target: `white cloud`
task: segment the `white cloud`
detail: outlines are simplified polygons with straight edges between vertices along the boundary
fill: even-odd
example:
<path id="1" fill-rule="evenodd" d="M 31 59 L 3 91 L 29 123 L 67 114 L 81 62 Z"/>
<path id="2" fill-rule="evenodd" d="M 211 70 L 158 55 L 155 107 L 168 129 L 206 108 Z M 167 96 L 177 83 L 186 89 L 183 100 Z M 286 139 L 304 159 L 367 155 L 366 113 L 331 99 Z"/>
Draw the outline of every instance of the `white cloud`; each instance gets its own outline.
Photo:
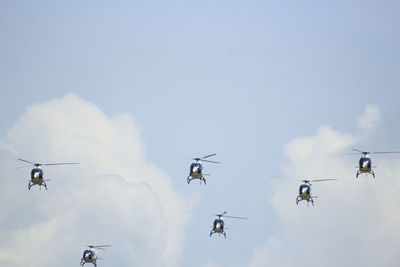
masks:
<path id="1" fill-rule="evenodd" d="M 359 119 L 359 126 L 364 130 L 370 130 L 375 129 L 379 122 L 380 122 L 381 116 L 380 110 L 378 106 L 377 105 L 373 105 L 369 104 L 371 105 L 367 105 L 364 113 Z"/>
<path id="2" fill-rule="evenodd" d="M 397 176 L 400 172 L 399 158 L 380 156 L 373 157 L 374 164 L 380 166 L 376 171 L 376 179 L 362 175 L 356 180 L 355 175 L 358 156 L 341 156 L 339 152 L 349 150 L 359 137 L 358 133 L 352 134 L 335 131 L 331 127 L 325 126 L 320 128 L 314 136 L 294 140 L 284 148 L 289 160 L 282 170 L 284 176 L 313 179 L 322 178 L 339 178 L 340 181 L 313 183 L 313 193 L 319 197 L 315 201 L 315 206 L 307 208 L 304 202 L 296 207 L 295 200 L 299 183 L 283 180 L 273 181 L 275 192 L 271 199 L 276 215 L 281 223 L 281 229 L 280 233 L 270 237 L 263 245 L 254 250 L 253 256 L 248 266 L 252 267 L 265 266 L 297 266 L 302 265 L 325 266 L 398 266 L 399 261 L 398 252 L 400 245 L 400 234 L 398 226 L 400 222 L 400 210 L 398 206 L 400 199 L 400 181 Z M 366 114 L 379 114 L 379 108 L 368 106 Z M 373 130 L 374 123 L 364 121 L 364 127 Z"/>
<path id="3" fill-rule="evenodd" d="M 0 143 L 1 147 L 0 159 L 7 168 L 1 168 L 2 186 L 0 190 L 0 201 L 4 204 L 0 221 L 0 266 L 75 266 L 79 261 L 85 245 L 110 243 L 113 247 L 101 253 L 103 259 L 100 266 L 180 266 L 184 241 L 184 229 L 189 207 L 186 200 L 175 192 L 167 175 L 155 166 L 146 161 L 146 152 L 140 137 L 140 128 L 129 115 L 120 115 L 110 118 L 95 106 L 81 99 L 74 94 L 28 107 L 26 111 L 15 123 Z M 65 166 L 49 166 L 44 168 L 46 178 L 52 179 L 48 184 L 49 191 L 39 191 L 37 185 L 28 192 L 27 187 L 30 169 L 15 170 L 17 156 L 32 161 L 46 162 L 57 161 L 79 161 L 81 165 Z M 77 245 L 65 245 L 64 240 Z"/>

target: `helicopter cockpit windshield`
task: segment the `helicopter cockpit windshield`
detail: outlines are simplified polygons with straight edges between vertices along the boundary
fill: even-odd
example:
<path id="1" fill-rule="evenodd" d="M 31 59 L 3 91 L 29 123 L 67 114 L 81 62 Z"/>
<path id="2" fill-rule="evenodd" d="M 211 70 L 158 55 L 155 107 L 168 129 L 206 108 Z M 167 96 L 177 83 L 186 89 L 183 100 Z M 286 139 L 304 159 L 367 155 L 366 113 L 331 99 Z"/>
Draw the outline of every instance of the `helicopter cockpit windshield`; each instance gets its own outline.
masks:
<path id="1" fill-rule="evenodd" d="M 366 157 L 362 157 L 364 158 L 360 158 L 359 163 L 359 167 L 362 168 L 371 168 L 371 159 Z"/>
<path id="2" fill-rule="evenodd" d="M 219 219 L 216 219 L 214 222 L 214 228 L 217 227 L 218 224 L 221 228 L 222 225 L 222 228 L 224 223 L 223 220 Z"/>
<path id="3" fill-rule="evenodd" d="M 191 164 L 191 168 L 200 167 L 201 167 L 201 164 L 196 162 Z"/>
<path id="4" fill-rule="evenodd" d="M 310 194 L 310 186 L 306 184 L 302 184 L 301 186 L 300 184 L 299 190 L 299 194 Z"/>
<path id="5" fill-rule="evenodd" d="M 201 173 L 202 169 L 202 165 L 201 164 L 196 162 L 197 163 L 192 163 L 190 167 L 190 170 L 193 172 Z"/>
<path id="6" fill-rule="evenodd" d="M 31 173 L 31 177 L 34 178 L 38 178 L 42 177 L 43 173 L 42 169 L 32 169 Z"/>
<path id="7" fill-rule="evenodd" d="M 93 257 L 94 253 L 93 251 L 89 250 L 85 250 L 83 254 L 83 257 L 86 258 L 87 258 L 91 259 Z"/>

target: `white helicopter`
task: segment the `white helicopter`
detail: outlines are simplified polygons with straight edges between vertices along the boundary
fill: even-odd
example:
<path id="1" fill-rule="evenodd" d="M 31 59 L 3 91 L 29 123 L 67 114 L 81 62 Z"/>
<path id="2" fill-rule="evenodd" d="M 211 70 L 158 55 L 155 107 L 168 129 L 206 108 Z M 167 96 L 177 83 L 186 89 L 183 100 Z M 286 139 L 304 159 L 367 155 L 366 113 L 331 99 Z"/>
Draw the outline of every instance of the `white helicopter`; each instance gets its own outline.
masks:
<path id="1" fill-rule="evenodd" d="M 226 234 L 224 229 L 224 221 L 222 218 L 222 217 L 238 219 L 247 219 L 249 218 L 242 217 L 230 216 L 226 216 L 227 212 L 226 211 L 221 214 L 218 214 L 214 215 L 218 218 L 214 220 L 211 232 L 210 233 L 210 238 L 214 233 L 222 234 L 226 239 Z"/>
<path id="2" fill-rule="evenodd" d="M 395 154 L 400 153 L 399 151 L 394 151 L 386 152 L 388 151 L 382 152 L 370 152 L 362 151 L 358 149 L 352 149 L 352 150 L 357 152 L 349 153 L 345 153 L 348 154 L 357 154 L 361 153 L 362 155 L 359 161 L 358 170 L 356 174 L 356 178 L 358 178 L 359 175 L 363 173 L 367 174 L 371 174 L 375 179 L 375 174 L 373 170 L 371 169 L 375 167 L 376 166 L 372 166 L 372 161 L 369 156 L 369 154 Z"/>
<path id="3" fill-rule="evenodd" d="M 47 186 L 46 181 L 50 181 L 50 179 L 44 179 L 43 176 L 43 171 L 41 167 L 42 166 L 59 165 L 63 165 L 80 164 L 78 163 L 44 163 L 46 164 L 40 163 L 35 163 L 22 159 L 17 159 L 20 161 L 25 162 L 31 164 L 31 165 L 19 167 L 16 169 L 23 168 L 33 165 L 34 167 L 31 171 L 31 177 L 29 181 L 28 187 L 29 191 L 33 185 L 38 185 L 41 190 L 41 186 L 44 186 L 47 191 Z"/>
<path id="4" fill-rule="evenodd" d="M 199 179 L 201 184 L 201 181 L 203 181 L 205 185 L 206 184 L 206 180 L 203 175 L 207 175 L 205 174 L 203 174 L 202 169 L 203 171 L 202 163 L 201 165 L 200 161 L 219 164 L 221 163 L 216 161 L 205 160 L 205 158 L 211 157 L 217 155 L 215 154 L 211 154 L 200 158 L 194 158 L 192 159 L 196 161 L 190 165 L 190 170 L 189 174 L 187 178 L 187 183 L 189 184 L 191 180 L 195 179 Z"/>
<path id="5" fill-rule="evenodd" d="M 88 249 L 85 250 L 81 259 L 80 265 L 83 266 L 87 263 L 91 263 L 96 267 L 97 267 L 97 260 L 102 260 L 102 258 L 99 258 L 97 255 L 97 250 L 103 250 L 107 247 L 112 247 L 109 245 L 104 245 L 96 246 L 90 245 L 89 244 Z"/>

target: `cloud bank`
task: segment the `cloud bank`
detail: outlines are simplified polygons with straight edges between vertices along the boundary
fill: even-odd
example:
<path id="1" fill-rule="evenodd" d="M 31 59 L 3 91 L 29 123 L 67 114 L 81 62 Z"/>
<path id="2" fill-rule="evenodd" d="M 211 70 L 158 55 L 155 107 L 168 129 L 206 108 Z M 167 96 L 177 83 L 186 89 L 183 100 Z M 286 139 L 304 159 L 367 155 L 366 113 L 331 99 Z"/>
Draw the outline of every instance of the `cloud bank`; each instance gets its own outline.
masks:
<path id="1" fill-rule="evenodd" d="M 255 249 L 248 267 L 271 266 L 285 266 L 289 267 L 302 265 L 327 266 L 399 266 L 400 232 L 400 211 L 399 206 L 400 200 L 399 157 L 381 155 L 373 157 L 374 165 L 378 165 L 375 181 L 371 176 L 360 175 L 359 179 L 355 178 L 358 155 L 350 156 L 339 155 L 343 152 L 349 152 L 354 145 L 363 144 L 363 149 L 374 146 L 374 143 L 362 143 L 372 139 L 369 135 L 380 122 L 380 112 L 378 106 L 367 106 L 365 112 L 358 121 L 362 132 L 348 133 L 339 132 L 328 126 L 322 126 L 314 136 L 296 139 L 286 145 L 285 150 L 289 160 L 282 168 L 283 175 L 302 179 L 331 178 L 339 178 L 340 181 L 313 183 L 313 193 L 319 197 L 315 201 L 315 206 L 307 208 L 304 202 L 299 206 L 294 205 L 299 183 L 288 181 L 273 181 L 275 192 L 271 199 L 276 214 L 281 224 L 280 233 L 271 237 L 261 246 Z M 387 139 L 387 147 L 381 149 L 391 148 L 394 144 Z M 383 126 L 379 131 L 386 131 Z"/>
<path id="2" fill-rule="evenodd" d="M 169 178 L 163 171 L 145 160 L 146 151 L 140 136 L 140 129 L 130 115 L 107 116 L 94 105 L 83 100 L 72 93 L 65 97 L 30 106 L 15 123 L 0 143 L 1 177 L 0 200 L 3 204 L 0 226 L 0 265 L 12 267 L 23 266 L 39 267 L 48 266 L 77 266 L 85 245 L 111 244 L 112 248 L 100 253 L 103 260 L 100 266 L 180 266 L 184 241 L 184 231 L 188 208 L 185 200 L 174 191 Z M 30 168 L 15 170 L 18 157 L 37 162 L 79 161 L 81 165 L 65 166 L 49 166 L 44 168 L 45 177 L 53 180 L 47 183 L 49 191 L 40 191 L 36 185 L 29 192 L 27 187 Z"/>

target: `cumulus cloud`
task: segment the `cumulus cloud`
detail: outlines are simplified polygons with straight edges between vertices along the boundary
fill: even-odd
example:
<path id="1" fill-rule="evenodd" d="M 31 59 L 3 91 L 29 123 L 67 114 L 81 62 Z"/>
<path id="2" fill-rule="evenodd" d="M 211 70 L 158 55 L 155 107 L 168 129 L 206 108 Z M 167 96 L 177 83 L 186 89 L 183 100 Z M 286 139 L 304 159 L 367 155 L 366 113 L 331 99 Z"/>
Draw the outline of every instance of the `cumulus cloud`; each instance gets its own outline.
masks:
<path id="1" fill-rule="evenodd" d="M 329 266 L 398 266 L 399 260 L 400 234 L 398 226 L 400 222 L 400 210 L 398 205 L 400 201 L 399 158 L 380 156 L 373 157 L 374 164 L 379 166 L 376 170 L 377 179 L 360 175 L 359 179 L 354 178 L 359 155 L 349 156 L 341 156 L 340 152 L 349 150 L 354 144 L 360 142 L 358 132 L 352 133 L 339 132 L 328 126 L 322 126 L 313 136 L 295 139 L 284 148 L 289 160 L 282 168 L 282 175 L 302 179 L 337 178 L 341 180 L 330 182 L 313 183 L 313 193 L 319 197 L 315 201 L 315 206 L 307 208 L 305 202 L 296 207 L 295 200 L 299 183 L 288 181 L 273 181 L 275 190 L 270 200 L 280 223 L 281 231 L 277 234 L 268 238 L 264 244 L 254 250 L 252 258 L 248 266 L 252 267 L 265 266 L 285 266 L 289 267 L 302 265 Z M 379 118 L 379 108 L 375 106 L 367 106 L 365 114 L 361 117 L 360 122 L 363 128 L 373 130 Z M 364 144 L 369 147 L 373 144 Z"/>
<path id="2" fill-rule="evenodd" d="M 370 130 L 375 129 L 379 122 L 380 122 L 381 116 L 380 110 L 378 106 L 376 105 L 371 105 L 371 104 L 366 106 L 365 113 L 359 119 L 358 123 L 362 130 Z"/>
<path id="3" fill-rule="evenodd" d="M 175 192 L 168 176 L 160 169 L 146 161 L 146 151 L 140 137 L 140 129 L 131 116 L 125 114 L 109 117 L 97 107 L 73 94 L 69 94 L 65 97 L 30 106 L 14 124 L 0 142 L 0 159 L 5 167 L 0 170 L 2 185 L 0 189 L 0 200 L 3 204 L 0 226 L 0 266 L 16 267 L 21 266 L 73 266 L 78 263 L 85 245 L 94 244 L 111 244 L 113 247 L 101 253 L 104 259 L 101 266 L 180 266 L 184 241 L 184 229 L 189 207 L 186 199 Z M 49 191 L 40 191 L 35 185 L 30 192 L 27 187 L 30 168 L 15 170 L 17 157 L 37 162 L 66 161 L 79 161 L 81 165 L 61 166 L 49 166 L 44 168 L 45 178 L 53 179 L 48 184 Z"/>

